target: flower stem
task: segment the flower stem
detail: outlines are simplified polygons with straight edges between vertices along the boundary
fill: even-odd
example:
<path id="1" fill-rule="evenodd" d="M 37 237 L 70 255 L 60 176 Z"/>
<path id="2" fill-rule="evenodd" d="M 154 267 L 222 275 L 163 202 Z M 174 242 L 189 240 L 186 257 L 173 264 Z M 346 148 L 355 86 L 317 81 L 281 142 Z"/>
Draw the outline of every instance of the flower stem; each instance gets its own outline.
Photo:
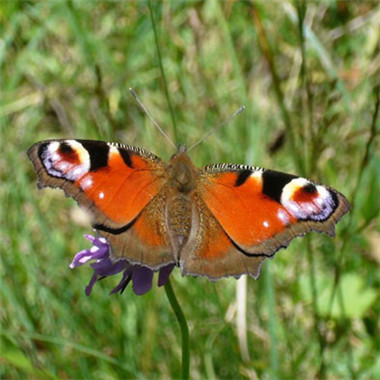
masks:
<path id="1" fill-rule="evenodd" d="M 189 365 L 190 361 L 189 340 L 189 332 L 187 322 L 184 314 L 182 310 L 174 293 L 173 288 L 169 279 L 165 285 L 165 291 L 171 306 L 175 314 L 179 324 L 181 332 L 182 350 L 182 379 L 189 379 Z"/>

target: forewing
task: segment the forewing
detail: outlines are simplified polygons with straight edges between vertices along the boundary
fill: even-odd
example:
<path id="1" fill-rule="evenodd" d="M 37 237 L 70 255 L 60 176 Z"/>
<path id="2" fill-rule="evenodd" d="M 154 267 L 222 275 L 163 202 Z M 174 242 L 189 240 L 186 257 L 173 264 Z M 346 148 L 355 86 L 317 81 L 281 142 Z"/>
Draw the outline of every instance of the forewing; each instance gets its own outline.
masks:
<path id="1" fill-rule="evenodd" d="M 350 208 L 349 202 L 342 194 L 335 190 L 300 177 L 279 172 L 246 166 L 232 165 L 209 165 L 201 173 L 197 189 L 203 201 L 225 232 L 235 247 L 243 254 L 247 256 L 272 256 L 280 247 L 286 247 L 295 236 L 303 235 L 312 230 L 333 235 L 336 223 Z"/>
<path id="2" fill-rule="evenodd" d="M 75 199 L 78 203 L 92 214 L 94 228 L 101 230 L 123 231 L 127 229 L 130 224 L 134 222 L 146 205 L 158 194 L 164 183 L 164 165 L 159 158 L 143 150 L 138 148 L 99 141 L 81 140 L 52 140 L 36 143 L 29 149 L 28 154 L 38 174 L 39 187 L 57 187 L 63 189 L 66 195 Z"/>
<path id="3" fill-rule="evenodd" d="M 164 165 L 159 158 L 139 148 L 97 141 L 81 140 L 52 140 L 37 143 L 29 149 L 28 154 L 38 174 L 39 187 L 57 187 L 63 189 L 66 195 L 73 198 L 93 215 L 93 226 L 110 244 L 112 257 L 116 259 L 123 258 L 133 263 L 156 269 L 174 261 L 168 241 L 168 235 L 164 219 L 164 195 L 161 191 L 166 180 Z"/>

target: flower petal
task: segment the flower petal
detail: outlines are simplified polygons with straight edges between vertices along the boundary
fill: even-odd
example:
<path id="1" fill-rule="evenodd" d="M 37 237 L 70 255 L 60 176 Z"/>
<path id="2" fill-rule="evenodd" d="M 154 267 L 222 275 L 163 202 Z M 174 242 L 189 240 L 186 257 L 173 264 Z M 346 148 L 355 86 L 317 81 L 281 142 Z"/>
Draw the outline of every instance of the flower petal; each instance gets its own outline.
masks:
<path id="1" fill-rule="evenodd" d="M 134 266 L 133 269 L 132 274 L 133 290 L 136 295 L 142 295 L 149 291 L 150 290 L 152 286 L 153 272 L 152 270 L 146 267 Z"/>
<path id="2" fill-rule="evenodd" d="M 86 239 L 93 243 L 90 249 L 83 250 L 76 254 L 70 266 L 72 268 L 82 265 L 90 261 L 95 261 L 90 264 L 94 271 L 94 273 L 85 291 L 86 295 L 90 295 L 93 287 L 98 279 L 113 275 L 118 273 L 123 272 L 123 276 L 118 284 L 109 294 L 113 294 L 118 292 L 122 293 L 131 280 L 133 290 L 136 295 L 142 295 L 149 291 L 152 287 L 153 271 L 149 268 L 137 265 L 132 265 L 125 259 L 120 259 L 115 261 L 110 258 L 110 247 L 107 241 L 104 237 L 95 237 L 91 235 L 84 235 Z M 158 281 L 158 286 L 162 286 L 167 282 L 175 264 L 170 264 L 160 269 Z"/>
<path id="3" fill-rule="evenodd" d="M 160 287 L 164 285 L 165 285 L 169 278 L 169 277 L 173 270 L 175 266 L 175 264 L 171 264 L 164 267 L 159 270 L 158 285 Z"/>
<path id="4" fill-rule="evenodd" d="M 80 266 L 92 260 L 96 260 L 107 259 L 109 256 L 109 246 L 107 242 L 98 245 L 94 245 L 89 249 L 83 250 L 76 254 L 71 264 L 70 265 L 70 269 L 75 267 Z M 101 240 L 89 235 L 85 235 L 86 238 L 94 244 L 96 243 L 96 240 Z"/>
<path id="5" fill-rule="evenodd" d="M 101 238 L 95 238 L 92 243 L 93 243 L 93 245 L 98 247 L 100 248 L 104 248 L 105 246 L 108 250 L 109 248 L 109 246 L 107 240 L 103 237 L 99 237 Z"/>
<path id="6" fill-rule="evenodd" d="M 98 275 L 95 273 L 94 273 L 90 281 L 90 282 L 85 289 L 85 293 L 88 297 L 91 293 L 92 289 L 98 278 Z"/>
<path id="7" fill-rule="evenodd" d="M 83 250 L 78 253 L 75 256 L 73 260 L 69 266 L 71 268 L 73 268 L 84 264 L 92 259 L 92 255 L 90 254 L 89 250 Z"/>
<path id="8" fill-rule="evenodd" d="M 122 278 L 119 283 L 110 293 L 110 294 L 114 294 L 120 291 L 121 294 L 125 289 L 127 285 L 128 285 L 132 278 L 132 271 L 133 267 L 131 266 L 124 271 Z"/>
<path id="9" fill-rule="evenodd" d="M 124 270 L 128 265 L 128 263 L 124 260 L 119 260 L 115 262 L 108 258 L 104 259 L 102 259 L 96 262 L 91 264 L 91 266 L 98 275 L 105 276 L 110 276 L 118 273 Z"/>
<path id="10" fill-rule="evenodd" d="M 91 235 L 87 234 L 84 234 L 84 237 L 92 243 L 95 239 L 95 237 Z"/>

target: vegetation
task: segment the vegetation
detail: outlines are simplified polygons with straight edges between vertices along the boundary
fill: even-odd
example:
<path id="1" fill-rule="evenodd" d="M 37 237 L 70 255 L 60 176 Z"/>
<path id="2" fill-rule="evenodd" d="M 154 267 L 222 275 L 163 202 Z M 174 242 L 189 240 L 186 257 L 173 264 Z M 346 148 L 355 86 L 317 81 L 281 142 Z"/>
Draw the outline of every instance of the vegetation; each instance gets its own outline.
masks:
<path id="1" fill-rule="evenodd" d="M 194 149 L 190 155 L 198 166 L 217 162 L 245 163 L 300 174 L 339 189 L 352 202 L 352 211 L 339 222 L 335 239 L 314 233 L 294 240 L 286 251 L 279 251 L 273 261 L 267 261 L 260 279 L 210 281 L 205 278 L 182 277 L 177 269 L 171 278 L 174 291 L 188 321 L 190 336 L 190 378 L 195 379 L 380 378 L 380 218 L 379 92 L 380 80 L 380 6 L 378 2 L 303 1 L 152 1 L 151 10 L 147 1 L 3 1 L 0 8 L 1 122 L 0 191 L 1 309 L 0 379 L 44 378 L 62 379 L 177 378 L 181 376 L 181 342 L 178 324 L 163 288 L 155 288 L 140 298 L 129 288 L 121 295 L 107 295 L 119 278 L 108 278 L 98 283 L 89 298 L 83 293 L 92 273 L 90 266 L 72 270 L 68 267 L 75 253 L 89 246 L 82 236 L 92 230 L 73 200 L 65 198 L 62 191 L 36 189 L 36 175 L 25 153 L 35 141 L 53 138 L 81 138 L 117 141 L 142 147 L 168 160 L 173 152 L 127 90 L 132 86 L 157 121 L 173 140 L 191 145 L 245 104 L 246 111 Z"/>

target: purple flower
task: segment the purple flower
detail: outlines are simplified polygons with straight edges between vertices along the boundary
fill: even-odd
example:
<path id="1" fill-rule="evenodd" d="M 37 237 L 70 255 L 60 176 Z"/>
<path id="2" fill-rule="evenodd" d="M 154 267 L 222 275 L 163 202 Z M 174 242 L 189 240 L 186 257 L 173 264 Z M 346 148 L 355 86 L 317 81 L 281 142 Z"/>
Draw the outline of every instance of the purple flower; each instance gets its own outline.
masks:
<path id="1" fill-rule="evenodd" d="M 126 259 L 122 259 L 115 261 L 111 261 L 110 254 L 109 245 L 107 241 L 104 237 L 97 238 L 90 235 L 84 235 L 86 239 L 90 241 L 93 245 L 90 249 L 83 250 L 76 254 L 70 266 L 72 268 L 82 265 L 90 261 L 95 261 L 90 264 L 95 271 L 85 291 L 86 295 L 90 295 L 94 284 L 100 279 L 123 272 L 122 278 L 118 285 L 109 294 L 113 294 L 118 292 L 123 293 L 127 285 L 132 281 L 132 289 L 136 295 L 142 295 L 149 291 L 152 287 L 153 271 L 146 267 L 129 263 Z M 168 280 L 171 273 L 174 268 L 175 264 L 169 264 L 159 270 L 158 286 L 163 286 Z"/>

